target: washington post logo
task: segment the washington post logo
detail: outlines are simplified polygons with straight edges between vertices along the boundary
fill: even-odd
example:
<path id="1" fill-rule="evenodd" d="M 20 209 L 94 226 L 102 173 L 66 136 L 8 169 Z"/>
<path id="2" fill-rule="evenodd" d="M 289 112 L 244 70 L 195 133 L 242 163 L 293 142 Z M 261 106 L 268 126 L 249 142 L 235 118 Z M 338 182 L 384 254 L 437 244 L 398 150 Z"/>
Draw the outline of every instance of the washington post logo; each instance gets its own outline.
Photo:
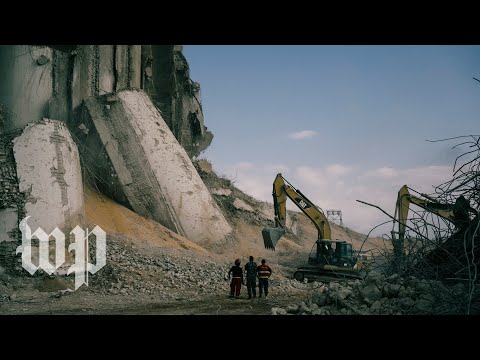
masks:
<path id="1" fill-rule="evenodd" d="M 22 234 L 22 245 L 18 246 L 15 254 L 22 253 L 22 267 L 32 275 L 39 269 L 43 269 L 46 273 L 50 275 L 62 265 L 65 263 L 65 234 L 56 227 L 49 235 L 39 227 L 33 234 L 27 223 L 29 215 L 20 222 L 19 227 Z M 70 233 L 74 235 L 75 241 L 69 245 L 68 252 L 75 251 L 75 263 L 67 270 L 67 275 L 75 273 L 75 291 L 84 284 L 88 286 L 88 273 L 94 274 L 106 265 L 106 233 L 99 226 L 95 226 L 92 231 L 85 231 L 77 225 Z M 94 265 L 88 262 L 89 246 L 89 235 L 95 235 L 96 241 L 96 264 Z M 36 237 L 39 241 L 38 266 L 32 264 L 32 237 Z M 49 258 L 49 240 L 51 236 L 55 239 L 55 263 L 52 265 Z"/>

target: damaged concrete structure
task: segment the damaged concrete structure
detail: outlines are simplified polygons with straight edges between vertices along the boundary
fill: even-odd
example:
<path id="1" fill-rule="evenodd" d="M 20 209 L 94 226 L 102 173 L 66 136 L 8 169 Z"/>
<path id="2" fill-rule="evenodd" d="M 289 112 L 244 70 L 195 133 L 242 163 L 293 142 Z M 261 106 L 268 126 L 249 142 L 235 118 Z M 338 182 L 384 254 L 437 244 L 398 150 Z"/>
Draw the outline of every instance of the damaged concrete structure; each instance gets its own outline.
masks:
<path id="1" fill-rule="evenodd" d="M 83 187 L 79 156 L 77 148 L 65 124 L 59 121 L 45 119 L 40 122 L 29 124 L 24 130 L 21 135 L 13 140 L 13 150 L 15 159 L 19 193 L 25 194 L 24 205 L 25 215 L 29 216 L 28 225 L 34 230 L 40 227 L 49 234 L 56 227 L 63 229 L 71 229 L 81 223 L 84 212 L 83 199 Z"/>
<path id="2" fill-rule="evenodd" d="M 189 73 L 189 66 L 182 52 L 184 47 L 177 45 L 142 46 L 143 82 L 143 88 L 161 112 L 162 116 L 174 135 L 190 157 L 194 157 L 209 146 L 213 138 L 213 134 L 205 128 L 201 101 L 200 84 L 191 80 Z"/>
<path id="3" fill-rule="evenodd" d="M 77 127 L 80 131 L 78 137 L 86 145 L 82 148 L 89 150 L 89 159 L 86 164 L 97 174 L 96 179 L 108 179 L 108 182 L 99 181 L 98 185 L 103 192 L 141 215 L 156 220 L 177 233 L 197 243 L 205 243 L 219 241 L 231 232 L 231 228 L 219 210 L 184 149 L 177 141 L 148 96 L 141 90 L 123 90 L 114 95 L 86 99 L 85 108 Z M 93 151 L 95 145 L 105 147 Z M 102 166 L 107 160 L 109 166 Z"/>
<path id="4" fill-rule="evenodd" d="M 45 117 L 67 122 L 72 119 L 74 110 L 87 98 L 116 92 L 125 89 L 143 89 L 150 97 L 161 113 L 170 129 L 190 157 L 194 157 L 209 146 L 214 135 L 205 127 L 200 95 L 200 85 L 190 79 L 188 63 L 182 53 L 182 46 L 174 45 L 70 45 L 56 46 L 0 45 L 0 102 L 14 115 L 0 127 L 0 134 L 22 127 L 31 122 L 38 121 Z"/>
<path id="5" fill-rule="evenodd" d="M 21 237 L 18 227 L 19 222 L 26 216 L 30 217 L 27 223 L 33 231 L 40 227 L 49 234 L 56 226 L 67 233 L 75 226 L 82 223 L 84 212 L 82 177 L 77 147 L 70 135 L 65 123 L 46 119 L 40 122 L 28 124 L 22 132 L 18 132 L 8 137 L 4 136 L 0 142 L 0 261 L 9 268 L 15 267 L 12 257 L 15 253 L 17 242 Z"/>
<path id="6" fill-rule="evenodd" d="M 171 45 L 49 45 L 37 46 L 9 45 L 0 47 L 0 144 L 2 167 L 0 174 L 0 229 L 4 234 L 0 240 L 0 254 L 5 243 L 12 243 L 18 240 L 18 222 L 26 215 L 31 216 L 30 227 L 40 226 L 46 231 L 51 231 L 52 226 L 68 226 L 78 222 L 83 211 L 83 181 L 87 178 L 89 157 L 93 152 L 95 160 L 94 172 L 102 176 L 95 180 L 104 193 L 142 215 L 153 219 L 198 243 L 218 242 L 231 232 L 230 226 L 223 217 L 190 160 L 210 145 L 213 136 L 204 125 L 199 84 L 190 80 L 188 64 L 182 53 L 182 47 Z M 79 166 L 78 153 L 83 155 Z"/>

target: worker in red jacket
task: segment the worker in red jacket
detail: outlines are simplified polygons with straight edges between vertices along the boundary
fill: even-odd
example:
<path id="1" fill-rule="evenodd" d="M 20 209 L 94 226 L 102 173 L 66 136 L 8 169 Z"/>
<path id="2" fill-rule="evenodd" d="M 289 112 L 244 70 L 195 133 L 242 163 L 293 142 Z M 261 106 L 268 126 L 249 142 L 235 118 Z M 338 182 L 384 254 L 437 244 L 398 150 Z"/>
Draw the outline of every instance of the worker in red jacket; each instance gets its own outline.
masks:
<path id="1" fill-rule="evenodd" d="M 270 267 L 266 265 L 266 261 L 267 260 L 263 259 L 261 261 L 261 265 L 257 267 L 257 276 L 259 279 L 259 299 L 260 297 L 261 299 L 263 291 L 265 294 L 265 299 L 267 299 L 268 291 L 268 279 L 271 275 L 272 271 Z"/>
<path id="2" fill-rule="evenodd" d="M 235 294 L 235 298 L 239 298 L 241 286 L 243 282 L 243 270 L 240 266 L 240 261 L 241 260 L 237 259 L 235 261 L 235 265 L 229 270 L 228 277 L 229 279 L 233 274 L 232 279 L 230 286 L 231 287 L 230 298 L 233 298 Z"/>

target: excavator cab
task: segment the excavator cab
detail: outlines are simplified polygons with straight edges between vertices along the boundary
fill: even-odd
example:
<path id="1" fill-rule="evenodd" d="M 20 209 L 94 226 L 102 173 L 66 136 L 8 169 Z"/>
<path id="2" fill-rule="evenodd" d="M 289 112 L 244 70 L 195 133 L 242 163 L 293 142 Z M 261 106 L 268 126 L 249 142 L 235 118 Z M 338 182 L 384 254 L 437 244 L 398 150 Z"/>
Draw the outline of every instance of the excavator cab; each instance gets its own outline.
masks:
<path id="1" fill-rule="evenodd" d="M 354 257 L 352 245 L 344 241 L 321 240 L 317 240 L 310 254 L 308 261 L 308 265 L 315 265 L 319 266 L 330 265 L 338 267 L 343 267 L 352 268 L 358 260 Z"/>
<path id="2" fill-rule="evenodd" d="M 354 254 L 352 245 L 346 241 L 321 239 L 316 241 L 309 256 L 307 265 L 299 267 L 292 276 L 299 281 L 304 281 L 305 279 L 321 281 L 333 281 L 339 278 L 350 279 L 363 279 L 366 275 L 366 271 L 361 262 L 357 261 L 357 257 Z"/>

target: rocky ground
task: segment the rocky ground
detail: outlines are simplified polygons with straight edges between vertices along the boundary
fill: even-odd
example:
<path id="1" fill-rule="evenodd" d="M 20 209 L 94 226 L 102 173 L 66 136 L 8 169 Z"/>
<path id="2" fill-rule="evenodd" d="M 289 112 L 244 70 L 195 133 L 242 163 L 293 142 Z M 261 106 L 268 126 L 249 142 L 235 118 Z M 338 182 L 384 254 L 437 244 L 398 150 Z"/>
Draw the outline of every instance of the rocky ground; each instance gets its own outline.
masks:
<path id="1" fill-rule="evenodd" d="M 90 277 L 89 286 L 82 286 L 78 291 L 69 291 L 73 286 L 71 277 L 56 277 L 44 275 L 32 277 L 13 277 L 4 273 L 0 274 L 0 314 L 178 314 L 189 315 L 198 314 L 223 315 L 227 314 L 302 315 L 348 315 L 459 314 L 464 313 L 464 304 L 459 299 L 468 299 L 467 288 L 460 283 L 448 288 L 438 282 L 417 279 L 413 277 L 403 278 L 397 275 L 386 277 L 373 271 L 365 280 L 301 283 L 283 275 L 295 269 L 286 267 L 280 272 L 275 270 L 283 267 L 279 264 L 271 264 L 274 271 L 270 283 L 269 299 L 247 300 L 246 287 L 242 287 L 241 299 L 228 299 L 229 283 L 225 276 L 232 264 L 220 255 L 200 255 L 190 250 L 166 249 L 147 250 L 130 243 L 124 239 L 118 238 L 110 243 L 106 267 Z"/>
<path id="2" fill-rule="evenodd" d="M 25 273 L 13 276 L 0 267 L 0 314 L 182 314 L 235 315 L 246 314 L 269 315 L 370 315 L 451 314 L 480 313 L 478 291 L 462 283 L 446 286 L 438 282 L 394 275 L 386 277 L 374 269 L 365 280 L 301 283 L 293 279 L 293 273 L 297 267 L 305 264 L 317 235 L 313 224 L 302 214 L 290 214 L 294 228 L 278 244 L 275 252 L 264 249 L 261 228 L 273 225 L 271 207 L 252 198 L 237 189 L 228 180 L 217 177 L 207 162 L 196 163 L 197 169 L 234 230 L 232 235 L 222 243 L 200 246 L 170 231 L 159 224 L 138 215 L 91 190 L 86 191 L 86 213 L 89 223 L 101 226 L 107 233 L 107 265 L 89 278 L 89 284 L 73 292 L 73 276 L 49 276 L 37 271 L 33 277 Z M 247 300 L 246 287 L 242 287 L 241 298 L 233 300 L 229 298 L 229 283 L 226 276 L 235 259 L 240 258 L 243 266 L 252 254 L 258 263 L 264 257 L 273 270 L 268 299 Z M 380 254 L 391 250 L 382 239 L 372 239 L 348 229 L 332 224 L 332 237 L 350 241 L 355 249 L 361 248 Z"/>
<path id="3" fill-rule="evenodd" d="M 42 275 L 33 277 L 14 277 L 4 274 L 0 275 L 0 314 L 67 314 L 72 313 L 121 314 L 270 314 L 273 306 L 286 306 L 307 294 L 309 289 L 319 284 L 301 284 L 293 280 L 285 279 L 281 274 L 273 274 L 270 283 L 270 300 L 258 299 L 251 301 L 247 299 L 246 287 L 242 288 L 241 298 L 232 300 L 228 297 L 230 288 L 226 275 L 232 265 L 229 261 L 221 260 L 222 256 L 208 255 L 200 255 L 189 250 L 159 249 L 145 253 L 146 249 L 133 246 L 128 241 L 117 238 L 108 245 L 107 265 L 95 275 L 91 275 L 88 287 L 84 285 L 78 291 L 68 291 L 74 286 L 71 277 L 64 277 Z"/>

